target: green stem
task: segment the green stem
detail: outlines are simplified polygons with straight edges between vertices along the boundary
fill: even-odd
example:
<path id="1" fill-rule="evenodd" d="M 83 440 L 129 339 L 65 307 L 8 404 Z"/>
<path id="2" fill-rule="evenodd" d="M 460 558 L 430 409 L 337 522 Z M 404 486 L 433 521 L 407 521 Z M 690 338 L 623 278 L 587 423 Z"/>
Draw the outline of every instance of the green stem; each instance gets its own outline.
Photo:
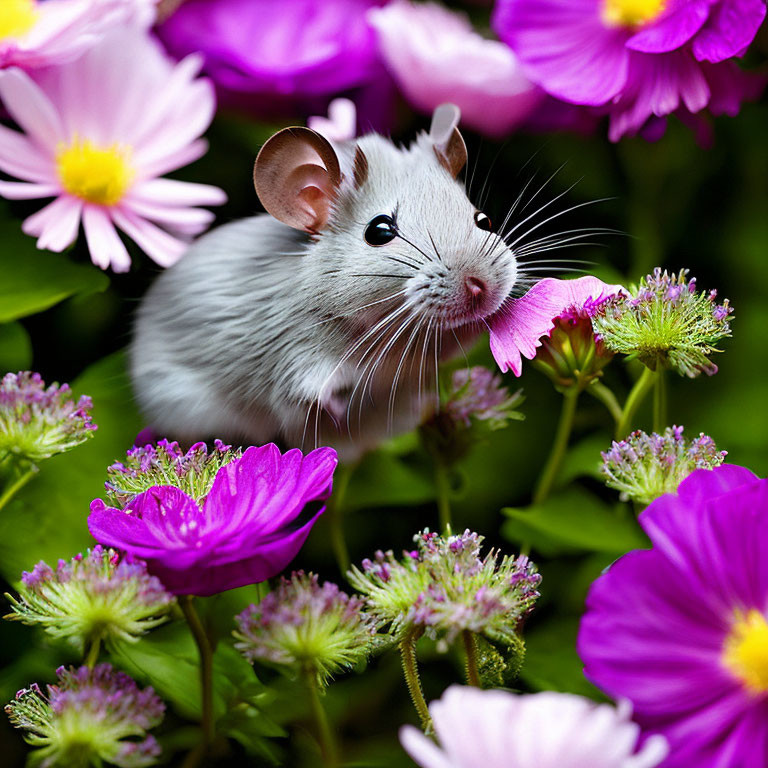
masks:
<path id="1" fill-rule="evenodd" d="M 38 472 L 38 468 L 34 465 L 31 465 L 27 470 L 20 475 L 12 484 L 7 487 L 0 497 L 0 510 L 2 510 L 10 501 L 15 494 L 22 489 L 31 478 Z"/>
<path id="2" fill-rule="evenodd" d="M 667 425 L 667 383 L 664 369 L 659 367 L 655 373 L 653 405 L 653 428 L 655 432 L 662 433 Z"/>
<path id="3" fill-rule="evenodd" d="M 573 425 L 580 389 L 570 389 L 563 392 L 564 398 L 560 418 L 552 448 L 536 487 L 533 497 L 533 503 L 538 504 L 545 500 L 551 491 L 558 474 L 567 449 Z"/>
<path id="4" fill-rule="evenodd" d="M 594 380 L 588 387 L 586 391 L 602 403 L 609 412 L 617 426 L 622 417 L 622 409 L 613 391 L 599 380 Z"/>
<path id="5" fill-rule="evenodd" d="M 350 566 L 350 559 L 344 531 L 343 518 L 345 497 L 354 469 L 351 465 L 340 465 L 335 474 L 335 487 L 334 492 L 328 502 L 326 513 L 329 519 L 331 544 L 340 573 L 346 573 Z"/>
<path id="6" fill-rule="evenodd" d="M 427 731 L 431 726 L 431 716 L 423 692 L 419 675 L 416 654 L 416 635 L 414 630 L 408 630 L 399 645 L 401 654 L 403 671 L 409 692 L 420 719 L 423 730 Z"/>
<path id="7" fill-rule="evenodd" d="M 92 641 L 84 661 L 84 664 L 92 670 L 95 666 L 99 656 L 101 641 L 100 637 L 96 636 Z"/>
<path id="8" fill-rule="evenodd" d="M 198 649 L 200 661 L 201 695 L 201 722 L 203 733 L 202 750 L 204 754 L 213 741 L 214 737 L 213 694 L 213 654 L 211 646 L 194 604 L 194 597 L 190 595 L 179 596 L 179 603 Z"/>
<path id="9" fill-rule="evenodd" d="M 624 439 L 631 431 L 634 417 L 639 407 L 654 384 L 655 373 L 645 366 L 643 372 L 633 387 L 628 396 L 623 409 L 621 418 L 616 427 L 616 440 Z"/>
<path id="10" fill-rule="evenodd" d="M 324 707 L 322 703 L 316 672 L 310 667 L 305 667 L 304 675 L 309 694 L 314 719 L 316 724 L 318 741 L 326 768 L 336 768 L 338 764 L 338 754 L 334 736 Z"/>
<path id="11" fill-rule="evenodd" d="M 443 463 L 437 458 L 434 473 L 437 496 L 437 503 L 439 518 L 439 523 L 441 532 L 451 531 L 452 519 L 450 497 L 450 486 L 448 473 Z"/>
<path id="12" fill-rule="evenodd" d="M 466 675 L 468 684 L 477 687 L 482 687 L 478 669 L 476 645 L 473 634 L 468 630 L 462 630 L 462 637 L 466 658 Z"/>

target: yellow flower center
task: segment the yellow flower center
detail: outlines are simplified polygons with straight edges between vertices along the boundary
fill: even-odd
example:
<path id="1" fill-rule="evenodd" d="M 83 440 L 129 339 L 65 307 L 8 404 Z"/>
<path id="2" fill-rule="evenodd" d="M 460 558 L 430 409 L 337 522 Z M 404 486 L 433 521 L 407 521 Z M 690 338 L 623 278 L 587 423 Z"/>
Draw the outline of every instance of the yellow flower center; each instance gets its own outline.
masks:
<path id="1" fill-rule="evenodd" d="M 70 145 L 60 149 L 57 155 L 57 167 L 60 180 L 65 190 L 72 195 L 89 202 L 107 206 L 113 206 L 120 202 L 133 181 L 134 173 L 130 163 L 130 148 L 122 147 L 116 144 L 106 148 L 98 147 L 88 140 L 76 139 Z"/>
<path id="2" fill-rule="evenodd" d="M 730 633 L 724 644 L 722 659 L 726 667 L 738 678 L 742 681 L 746 688 L 755 693 L 768 692 L 768 623 L 762 613 L 754 609 L 745 614 L 738 612 Z"/>
<path id="3" fill-rule="evenodd" d="M 0 41 L 11 38 L 19 38 L 28 32 L 37 23 L 38 13 L 36 0 L 0 0 Z"/>
<path id="4" fill-rule="evenodd" d="M 638 27 L 657 18 L 664 9 L 666 0 L 604 0 L 602 19 L 608 26 Z"/>

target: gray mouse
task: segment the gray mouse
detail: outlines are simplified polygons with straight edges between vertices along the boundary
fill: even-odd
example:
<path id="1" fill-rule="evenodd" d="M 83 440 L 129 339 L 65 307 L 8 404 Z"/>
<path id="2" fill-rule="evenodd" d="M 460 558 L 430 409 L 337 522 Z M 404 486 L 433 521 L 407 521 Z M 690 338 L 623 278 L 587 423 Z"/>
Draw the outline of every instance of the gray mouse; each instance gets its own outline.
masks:
<path id="1" fill-rule="evenodd" d="M 130 353 L 131 374 L 139 405 L 155 431 L 189 441 L 210 435 L 250 445 L 277 439 L 292 447 L 335 446 L 343 458 L 355 457 L 391 433 L 414 428 L 435 403 L 437 365 L 471 343 L 519 282 L 516 258 L 503 239 L 491 229 L 489 218 L 473 206 L 457 176 L 468 159 L 456 105 L 443 104 L 434 111 L 429 133 L 423 133 L 406 149 L 375 133 L 350 141 L 332 141 L 306 127 L 286 128 L 269 139 L 258 154 L 253 171 L 256 192 L 267 213 L 224 225 L 196 240 L 182 260 L 159 276 L 139 306 Z"/>

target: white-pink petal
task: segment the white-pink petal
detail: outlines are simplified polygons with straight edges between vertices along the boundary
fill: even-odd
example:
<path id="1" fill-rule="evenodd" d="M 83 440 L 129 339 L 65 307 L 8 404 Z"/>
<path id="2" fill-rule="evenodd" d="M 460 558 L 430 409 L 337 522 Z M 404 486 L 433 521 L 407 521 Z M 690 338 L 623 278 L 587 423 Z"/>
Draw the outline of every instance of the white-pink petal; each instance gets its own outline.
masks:
<path id="1" fill-rule="evenodd" d="M 415 762 L 423 768 L 455 768 L 455 763 L 449 761 L 444 752 L 437 747 L 434 742 L 421 731 L 413 726 L 403 726 L 400 730 L 399 735 L 401 744 Z"/>
<path id="2" fill-rule="evenodd" d="M 570 307 L 582 306 L 590 299 L 594 301 L 614 295 L 623 289 L 618 285 L 608 285 L 591 275 L 573 280 L 561 280 L 546 278 L 538 282 L 521 298 L 507 300 L 504 305 L 488 322 L 490 330 L 490 347 L 495 360 L 503 371 L 511 370 L 517 377 L 522 373 L 522 357 L 533 359 L 543 337 L 549 335 L 554 326 L 554 320 Z"/>
<path id="3" fill-rule="evenodd" d="M 167 206 L 176 206 L 219 205 L 225 203 L 227 199 L 226 195 L 221 189 L 214 186 L 162 178 L 158 178 L 137 184 L 131 191 L 131 199 L 139 200 L 146 203 L 152 203 Z"/>
<path id="4" fill-rule="evenodd" d="M 26 73 L 17 68 L 0 71 L 0 99 L 8 112 L 32 140 L 51 157 L 54 153 L 58 143 L 65 140 L 64 129 L 58 113 L 50 100 Z"/>
<path id="5" fill-rule="evenodd" d="M 10 199 L 21 200 L 35 199 L 51 197 L 59 194 L 60 188 L 58 184 L 40 183 L 25 183 L 0 181 L 0 196 Z"/>
<path id="6" fill-rule="evenodd" d="M 160 228 L 125 209 L 114 208 L 111 212 L 113 222 L 141 247 L 155 262 L 164 267 L 170 266 L 178 261 L 188 248 L 188 243 L 174 237 Z"/>
<path id="7" fill-rule="evenodd" d="M 24 135 L 0 125 L 0 169 L 11 175 L 28 181 L 39 182 L 51 182 L 55 177 L 55 171 L 51 157 L 43 157 L 33 144 Z"/>
<path id="8" fill-rule="evenodd" d="M 123 206 L 142 217 L 159 224 L 173 232 L 189 236 L 195 235 L 205 230 L 215 218 L 214 214 L 207 209 L 179 207 L 167 207 L 134 199 L 124 201 Z"/>
<path id="9" fill-rule="evenodd" d="M 130 257 L 109 216 L 104 209 L 97 206 L 86 205 L 83 212 L 83 225 L 89 250 L 93 263 L 106 270 L 110 265 L 115 272 L 127 272 L 130 267 Z"/>
<path id="10" fill-rule="evenodd" d="M 77 198 L 61 197 L 52 203 L 47 222 L 41 231 L 37 243 L 37 248 L 60 252 L 73 243 L 77 238 L 83 204 Z"/>
<path id="11" fill-rule="evenodd" d="M 188 145 L 148 163 L 146 162 L 142 164 L 142 175 L 146 178 L 156 177 L 190 164 L 201 157 L 207 152 L 208 146 L 208 142 L 204 139 L 198 139 Z"/>

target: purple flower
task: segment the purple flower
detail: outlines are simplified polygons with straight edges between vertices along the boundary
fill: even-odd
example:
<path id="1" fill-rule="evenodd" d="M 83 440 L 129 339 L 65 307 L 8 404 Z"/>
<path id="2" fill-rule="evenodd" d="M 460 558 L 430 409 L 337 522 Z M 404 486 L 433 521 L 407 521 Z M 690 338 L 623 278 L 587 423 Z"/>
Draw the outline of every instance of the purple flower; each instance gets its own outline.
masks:
<path id="1" fill-rule="evenodd" d="M 545 96 L 523 73 L 515 56 L 507 46 L 498 41 L 486 39 L 476 32 L 467 17 L 431 2 L 415 4 L 404 0 L 397 0 L 384 8 L 371 11 L 368 17 L 378 33 L 379 45 L 384 61 L 409 102 L 422 112 L 429 114 L 441 103 L 450 102 L 459 105 L 465 125 L 492 136 L 503 135 L 524 121 Z"/>
<path id="2" fill-rule="evenodd" d="M 429 707 L 439 745 L 411 725 L 401 728 L 400 739 L 407 752 L 422 768 L 654 768 L 662 761 L 667 751 L 663 738 L 654 737 L 638 748 L 639 728 L 631 722 L 629 708 L 596 703 L 572 694 L 548 692 L 526 695 L 518 695 L 505 691 L 452 686 Z"/>
<path id="3" fill-rule="evenodd" d="M 149 571 L 160 578 L 166 588 L 175 594 L 211 595 L 225 590 L 263 581 L 280 572 L 295 556 L 324 508 L 315 503 L 328 499 L 337 458 L 334 449 L 320 448 L 304 456 L 297 448 L 282 454 L 274 444 L 250 448 L 242 456 L 219 469 L 205 500 L 200 503 L 180 489 L 169 485 L 155 486 L 134 498 L 124 510 L 110 508 L 100 499 L 92 501 L 88 525 L 93 536 L 100 542 L 128 552 L 145 560 Z"/>
<path id="4" fill-rule="evenodd" d="M 251 605 L 236 618 L 238 629 L 236 646 L 250 662 L 259 660 L 299 672 L 308 667 L 315 672 L 321 684 L 326 683 L 329 677 L 366 659 L 373 649 L 377 624 L 372 617 L 364 612 L 364 600 L 356 596 L 350 597 L 331 582 L 320 584 L 317 575 L 296 572 L 289 579 L 283 578 L 279 586 L 264 597 L 258 605 Z"/>
<path id="5" fill-rule="evenodd" d="M 105 484 L 109 501 L 120 507 L 124 507 L 136 496 L 154 486 L 163 485 L 174 485 L 199 502 L 207 495 L 220 468 L 242 455 L 241 451 L 225 444 L 220 440 L 215 440 L 213 450 L 209 452 L 206 444 L 202 442 L 195 443 L 184 453 L 176 442 L 162 439 L 155 445 L 147 444 L 129 449 L 124 460 L 112 464 L 107 470 L 109 479 Z"/>
<path id="6" fill-rule="evenodd" d="M 157 31 L 169 51 L 178 58 L 200 51 L 205 59 L 204 70 L 215 83 L 223 101 L 246 107 L 266 117 L 276 113 L 293 113 L 298 106 L 303 112 L 318 113 L 334 95 L 359 89 L 381 78 L 382 69 L 376 49 L 374 32 L 366 20 L 367 10 L 382 4 L 383 0 L 284 0 L 278 3 L 272 0 L 187 0 Z M 377 86 L 379 97 L 385 85 Z"/>
<path id="7" fill-rule="evenodd" d="M 501 378 L 482 366 L 455 370 L 452 376 L 452 385 L 448 400 L 445 405 L 445 411 L 452 421 L 467 428 L 471 426 L 473 420 L 488 422 L 492 428 L 505 426 L 508 420 L 523 418 L 514 408 L 522 402 L 521 390 L 512 395 L 502 383 Z"/>
<path id="8" fill-rule="evenodd" d="M 47 386 L 39 374 L 30 372 L 21 372 L 17 374 L 7 373 L 0 381 L 0 464 L 8 456 L 19 457 L 34 463 L 70 449 L 89 439 L 97 428 L 91 419 L 90 411 L 93 406 L 91 399 L 84 395 L 75 401 L 68 384 Z"/>
<path id="9" fill-rule="evenodd" d="M 105 550 L 99 544 L 84 555 L 80 554 L 68 561 L 59 560 L 55 570 L 42 561 L 36 564 L 31 572 L 23 572 L 18 600 L 7 594 L 13 612 L 5 618 L 18 620 L 29 625 L 40 625 L 53 637 L 65 639 L 82 652 L 85 647 L 104 641 L 109 645 L 116 640 L 135 642 L 142 634 L 164 622 L 175 601 L 156 577 L 148 575 L 145 564 L 129 556 L 122 558 L 113 550 Z"/>
<path id="10" fill-rule="evenodd" d="M 494 11 L 493 27 L 518 56 L 527 75 L 550 94 L 568 102 L 604 108 L 611 116 L 610 136 L 613 141 L 646 128 L 658 131 L 652 124 L 677 110 L 687 117 L 708 107 L 714 113 L 738 111 L 740 100 L 755 96 L 753 78 L 732 66 L 730 59 L 743 55 L 766 15 L 764 0 L 572 0 L 499 0 Z M 723 103 L 723 83 L 728 82 L 729 104 Z"/>
<path id="11" fill-rule="evenodd" d="M 609 695 L 631 700 L 637 721 L 648 733 L 662 733 L 672 748 L 664 768 L 749 768 L 768 764 L 768 558 L 768 482 L 735 465 L 723 465 L 712 470 L 697 470 L 680 485 L 677 492 L 657 499 L 639 516 L 640 523 L 652 541 L 652 549 L 631 552 L 612 565 L 592 586 L 587 599 L 587 610 L 581 625 L 578 645 L 587 676 Z"/>
<path id="12" fill-rule="evenodd" d="M 154 737 L 146 735 L 146 731 L 162 722 L 165 706 L 150 687 L 141 690 L 127 674 L 113 670 L 109 664 L 101 664 L 92 669 L 86 666 L 66 669 L 61 666 L 57 671 L 57 685 L 47 685 L 47 696 L 36 683 L 18 692 L 14 700 L 4 708 L 13 726 L 27 731 L 25 739 L 39 749 L 31 755 L 33 763 L 44 768 L 101 765 L 103 761 L 121 768 L 141 768 L 155 764 L 161 750 Z"/>
<path id="13" fill-rule="evenodd" d="M 717 450 L 714 440 L 703 433 L 693 440 L 683 438 L 683 427 L 674 426 L 666 429 L 663 434 L 635 431 L 625 440 L 613 442 L 610 450 L 600 453 L 603 460 L 601 470 L 607 486 L 619 490 L 623 501 L 631 499 L 639 503 L 648 504 L 665 493 L 674 492 L 682 480 L 696 469 L 710 469 L 723 463 L 727 452 Z"/>
<path id="14" fill-rule="evenodd" d="M 512 370 L 517 377 L 522 374 L 522 355 L 531 360 L 535 358 L 543 337 L 549 336 L 558 317 L 573 318 L 573 312 L 586 311 L 606 298 L 619 293 L 623 290 L 621 286 L 606 284 L 594 277 L 588 276 L 573 280 L 561 280 L 546 278 L 538 282 L 521 298 L 507 300 L 500 310 L 489 319 L 491 352 L 502 371 Z"/>

